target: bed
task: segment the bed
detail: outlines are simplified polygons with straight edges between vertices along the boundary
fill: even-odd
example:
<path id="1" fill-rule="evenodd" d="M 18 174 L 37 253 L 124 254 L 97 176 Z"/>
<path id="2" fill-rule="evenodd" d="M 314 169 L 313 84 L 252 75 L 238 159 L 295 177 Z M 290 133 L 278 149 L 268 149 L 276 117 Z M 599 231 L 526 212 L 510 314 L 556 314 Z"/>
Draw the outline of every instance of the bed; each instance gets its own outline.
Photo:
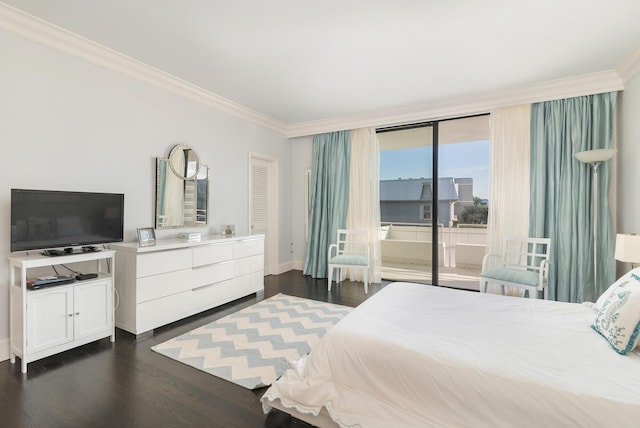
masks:
<path id="1" fill-rule="evenodd" d="M 327 333 L 308 355 L 297 361 L 267 390 L 261 399 L 265 413 L 274 406 L 318 426 L 366 427 L 411 426 L 430 427 L 601 426 L 640 427 L 640 353 L 637 348 L 624 355 L 614 351 L 608 341 L 591 328 L 596 314 L 593 308 L 586 305 L 476 293 L 410 283 L 394 283 L 387 286 L 356 308 Z"/>

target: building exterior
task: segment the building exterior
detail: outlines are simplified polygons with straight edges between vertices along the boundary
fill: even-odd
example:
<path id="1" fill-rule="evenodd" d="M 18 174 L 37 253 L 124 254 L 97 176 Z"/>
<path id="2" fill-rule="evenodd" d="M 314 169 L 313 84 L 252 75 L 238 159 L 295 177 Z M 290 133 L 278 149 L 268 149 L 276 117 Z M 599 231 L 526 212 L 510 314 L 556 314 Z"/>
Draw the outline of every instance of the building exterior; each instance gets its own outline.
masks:
<path id="1" fill-rule="evenodd" d="M 386 223 L 418 223 L 433 224 L 435 219 L 433 199 L 433 180 L 429 178 L 414 179 L 380 180 L 380 194 L 381 222 Z M 466 205 L 473 205 L 473 178 L 465 178 L 443 177 L 438 179 L 437 223 L 447 225 L 456 220 Z"/>

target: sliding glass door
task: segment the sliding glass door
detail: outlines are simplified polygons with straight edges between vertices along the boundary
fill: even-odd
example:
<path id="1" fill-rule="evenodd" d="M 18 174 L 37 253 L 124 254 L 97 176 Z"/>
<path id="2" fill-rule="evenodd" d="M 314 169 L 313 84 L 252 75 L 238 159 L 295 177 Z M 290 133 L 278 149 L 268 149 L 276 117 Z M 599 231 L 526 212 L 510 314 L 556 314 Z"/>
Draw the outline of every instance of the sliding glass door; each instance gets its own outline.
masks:
<path id="1" fill-rule="evenodd" d="M 383 129 L 378 131 L 380 146 L 380 200 L 382 231 L 381 249 L 382 255 L 382 278 L 389 280 L 401 280 L 463 288 L 477 289 L 481 260 L 485 250 L 489 158 L 488 115 Z"/>
<path id="2" fill-rule="evenodd" d="M 437 125 L 430 123 L 412 126 L 387 129 L 378 131 L 380 147 L 380 203 L 382 230 L 381 250 L 383 279 L 431 283 L 437 275 L 434 271 L 433 254 L 441 258 L 444 253 L 434 252 L 432 246 L 433 228 L 437 226 L 436 222 L 438 203 L 434 204 L 434 192 L 438 191 L 433 181 L 434 173 L 434 142 L 437 135 Z"/>
<path id="3" fill-rule="evenodd" d="M 443 226 L 439 231 L 438 240 L 446 254 L 444 264 L 439 271 L 436 284 L 450 287 L 477 290 L 482 261 L 486 251 L 487 234 L 490 144 L 489 139 L 489 115 L 471 117 L 439 122 L 438 159 L 439 180 L 441 188 L 439 198 L 441 203 L 449 208 L 438 220 Z"/>

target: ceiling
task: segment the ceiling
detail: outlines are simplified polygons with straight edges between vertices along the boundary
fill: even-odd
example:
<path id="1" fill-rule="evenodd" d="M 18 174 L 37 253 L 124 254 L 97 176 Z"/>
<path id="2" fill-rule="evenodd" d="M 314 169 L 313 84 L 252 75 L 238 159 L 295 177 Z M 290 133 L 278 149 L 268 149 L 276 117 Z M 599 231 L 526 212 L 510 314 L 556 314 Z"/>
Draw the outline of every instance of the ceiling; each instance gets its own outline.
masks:
<path id="1" fill-rule="evenodd" d="M 640 0 L 540 0 L 534 1 L 492 0 L 400 0 L 392 2 L 387 0 L 179 0 L 2 0 L 7 4 L 154 67 L 286 125 L 402 109 L 478 94 L 490 94 L 497 91 L 617 69 L 636 49 L 640 41 Z"/>

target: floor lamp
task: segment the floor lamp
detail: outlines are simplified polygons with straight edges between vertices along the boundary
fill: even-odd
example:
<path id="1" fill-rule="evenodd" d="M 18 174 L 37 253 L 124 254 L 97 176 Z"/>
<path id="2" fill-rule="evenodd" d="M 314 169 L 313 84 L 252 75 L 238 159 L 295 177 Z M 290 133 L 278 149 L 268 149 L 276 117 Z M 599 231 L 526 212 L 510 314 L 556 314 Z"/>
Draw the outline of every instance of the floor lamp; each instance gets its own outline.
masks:
<path id="1" fill-rule="evenodd" d="M 590 164 L 593 170 L 593 226 L 593 249 L 594 271 L 594 296 L 596 296 L 598 291 L 597 286 L 598 277 L 597 276 L 597 249 L 598 227 L 598 172 L 600 164 L 613 158 L 617 154 L 617 149 L 612 148 L 610 149 L 599 149 L 583 151 L 575 153 L 576 159 L 581 162 Z"/>

